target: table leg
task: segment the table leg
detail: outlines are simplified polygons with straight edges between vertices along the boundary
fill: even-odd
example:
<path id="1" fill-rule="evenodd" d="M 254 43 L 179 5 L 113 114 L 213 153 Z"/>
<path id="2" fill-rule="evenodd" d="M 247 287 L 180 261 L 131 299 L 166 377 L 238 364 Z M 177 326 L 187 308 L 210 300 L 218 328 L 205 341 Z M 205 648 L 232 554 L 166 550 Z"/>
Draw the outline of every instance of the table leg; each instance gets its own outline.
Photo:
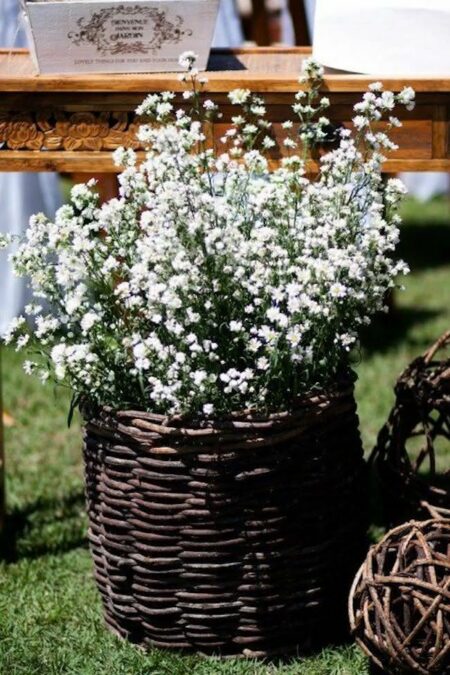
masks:
<path id="1" fill-rule="evenodd" d="M 253 8 L 251 24 L 251 39 L 259 46 L 267 46 L 271 44 L 270 37 L 268 13 L 265 4 L 265 0 L 252 0 L 252 6 Z"/>
<path id="2" fill-rule="evenodd" d="M 305 5 L 305 0 L 289 0 L 289 8 L 291 13 L 295 34 L 296 45 L 303 46 L 311 45 L 311 41 L 306 14 Z"/>

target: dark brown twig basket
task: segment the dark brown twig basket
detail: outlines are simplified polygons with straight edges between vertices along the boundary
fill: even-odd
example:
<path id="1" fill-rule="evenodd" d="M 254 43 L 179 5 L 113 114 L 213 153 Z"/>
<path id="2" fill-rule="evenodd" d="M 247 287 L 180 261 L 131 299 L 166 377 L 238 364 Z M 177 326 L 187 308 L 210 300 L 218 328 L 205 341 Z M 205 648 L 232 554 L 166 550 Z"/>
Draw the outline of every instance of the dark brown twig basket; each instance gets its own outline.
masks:
<path id="1" fill-rule="evenodd" d="M 437 458 L 439 443 L 449 446 L 450 438 L 450 358 L 436 359 L 437 352 L 450 346 L 450 331 L 445 334 L 424 354 L 413 361 L 400 377 L 395 388 L 396 401 L 386 424 L 381 431 L 371 459 L 381 486 L 388 520 L 394 524 L 413 517 L 429 518 L 429 514 L 450 516 L 450 472 L 439 472 Z M 415 448 L 415 458 L 410 449 L 411 442 L 420 442 L 420 447 Z"/>
<path id="2" fill-rule="evenodd" d="M 345 598 L 361 556 L 365 521 L 363 476 L 364 468 L 352 384 L 348 382 L 326 395 L 305 398 L 293 412 L 264 418 L 241 414 L 214 422 L 198 421 L 186 427 L 186 420 L 133 411 L 115 412 L 108 409 L 85 415 L 85 460 L 91 548 L 95 565 L 95 576 L 102 596 L 107 623 L 114 632 L 140 645 L 197 650 L 206 653 L 265 655 L 308 648 L 325 634 L 327 625 L 339 617 L 342 626 L 345 615 Z"/>
<path id="3" fill-rule="evenodd" d="M 349 601 L 350 622 L 354 637 L 365 653 L 369 655 L 378 666 L 390 673 L 419 673 L 423 675 L 444 675 L 450 673 L 450 520 L 436 519 L 420 522 L 411 521 L 392 530 L 376 545 L 372 547 L 354 582 Z"/>

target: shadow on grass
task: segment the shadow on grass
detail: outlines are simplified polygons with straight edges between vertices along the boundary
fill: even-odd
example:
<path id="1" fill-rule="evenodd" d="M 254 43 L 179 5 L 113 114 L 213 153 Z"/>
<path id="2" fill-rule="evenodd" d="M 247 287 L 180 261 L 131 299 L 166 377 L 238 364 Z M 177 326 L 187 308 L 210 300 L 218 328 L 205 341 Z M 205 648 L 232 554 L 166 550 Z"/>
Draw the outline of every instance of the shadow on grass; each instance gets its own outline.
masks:
<path id="1" fill-rule="evenodd" d="M 1 538 L 0 558 L 7 563 L 14 563 L 22 559 L 34 559 L 52 553 L 63 553 L 81 547 L 87 547 L 85 516 L 85 498 L 84 491 L 80 490 L 59 498 L 40 498 L 23 509 L 17 509 L 7 514 L 5 529 Z"/>
<path id="2" fill-rule="evenodd" d="M 414 223 L 406 221 L 405 226 L 401 228 L 400 240 L 397 253 L 400 258 L 406 260 L 413 272 L 449 264 L 450 258 L 450 225 L 443 223 L 432 223 L 428 224 L 420 223 Z"/>
<path id="3" fill-rule="evenodd" d="M 361 346 L 364 351 L 370 354 L 374 352 L 384 353 L 400 343 L 413 347 L 420 353 L 429 344 L 420 342 L 413 338 L 408 336 L 408 333 L 414 326 L 436 318 L 440 314 L 440 310 L 434 310 L 422 308 L 398 308 L 394 306 L 388 314 L 381 314 L 375 317 L 371 325 L 362 332 L 361 339 Z"/>

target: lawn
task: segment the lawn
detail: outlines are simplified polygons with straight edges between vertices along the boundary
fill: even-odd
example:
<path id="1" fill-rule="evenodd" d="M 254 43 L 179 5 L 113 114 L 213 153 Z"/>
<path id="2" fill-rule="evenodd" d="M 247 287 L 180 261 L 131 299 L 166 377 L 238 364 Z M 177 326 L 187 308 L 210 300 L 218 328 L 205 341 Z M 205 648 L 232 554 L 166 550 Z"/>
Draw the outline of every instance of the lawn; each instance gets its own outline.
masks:
<path id="1" fill-rule="evenodd" d="M 6 562 L 0 563 L 0 673 L 7 675 L 185 675 L 264 675 L 364 675 L 370 673 L 367 663 L 355 646 L 332 647 L 315 656 L 281 665 L 184 657 L 155 651 L 145 655 L 109 635 L 102 625 L 100 603 L 91 576 L 91 565 L 85 537 L 86 525 L 81 471 L 79 423 L 75 421 L 69 430 L 66 425 L 69 397 L 65 392 L 42 386 L 21 372 L 21 356 L 8 349 L 3 351 L 4 402 L 13 424 L 6 429 L 7 490 L 9 518 L 5 547 Z M 396 295 L 394 312 L 388 317 L 383 316 L 366 332 L 356 365 L 359 376 L 357 395 L 365 450 L 369 452 L 393 402 L 392 387 L 397 376 L 407 363 L 450 326 L 450 216 L 448 203 L 439 198 L 425 205 L 409 200 L 404 209 L 406 221 L 402 231 L 401 252 L 412 268 L 405 292 Z"/>

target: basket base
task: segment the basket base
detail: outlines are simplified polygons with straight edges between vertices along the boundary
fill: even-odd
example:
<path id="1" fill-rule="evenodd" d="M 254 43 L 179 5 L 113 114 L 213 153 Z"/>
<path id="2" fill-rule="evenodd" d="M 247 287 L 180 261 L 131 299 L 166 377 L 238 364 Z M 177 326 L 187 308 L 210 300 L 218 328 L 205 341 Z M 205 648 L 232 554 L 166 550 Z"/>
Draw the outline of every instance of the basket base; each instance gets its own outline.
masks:
<path id="1" fill-rule="evenodd" d="M 223 644 L 209 649 L 200 648 L 192 644 L 166 644 L 143 637 L 140 641 L 136 635 L 130 634 L 119 625 L 104 610 L 103 617 L 105 628 L 113 635 L 122 641 L 130 643 L 141 652 L 146 653 L 153 649 L 162 650 L 188 656 L 194 654 L 206 659 L 214 657 L 224 661 L 233 660 L 265 660 L 282 663 L 296 658 L 312 656 L 322 650 L 325 646 L 334 645 L 343 645 L 352 642 L 348 622 L 346 608 L 343 604 L 341 613 L 333 618 L 333 625 L 328 631 L 323 624 L 317 628 L 317 636 L 312 635 L 310 627 L 310 632 L 308 640 L 299 640 L 270 647 L 266 646 L 262 649 L 250 648 L 240 648 L 236 645 L 235 650 L 227 649 Z"/>

